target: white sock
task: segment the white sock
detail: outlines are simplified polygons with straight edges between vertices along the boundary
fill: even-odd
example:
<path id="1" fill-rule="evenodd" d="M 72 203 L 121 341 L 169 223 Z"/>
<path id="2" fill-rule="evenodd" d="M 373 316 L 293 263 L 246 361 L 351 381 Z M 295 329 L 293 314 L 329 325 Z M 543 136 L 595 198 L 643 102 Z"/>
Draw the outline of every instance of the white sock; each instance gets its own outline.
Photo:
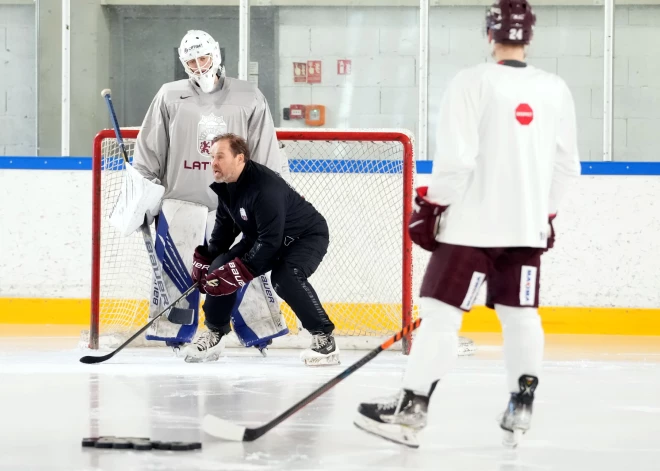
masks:
<path id="1" fill-rule="evenodd" d="M 505 306 L 496 304 L 495 308 L 501 324 L 504 338 L 504 357 L 507 375 L 507 382 L 510 392 L 516 393 L 520 391 L 518 380 L 522 374 L 539 376 L 542 363 L 544 346 L 544 334 L 537 308 L 525 308 Z"/>
<path id="2" fill-rule="evenodd" d="M 413 341 L 403 382 L 403 388 L 411 390 L 420 395 L 428 395 L 432 384 L 446 374 L 455 364 L 458 354 L 458 334 L 462 321 L 463 311 L 433 298 L 421 298 L 419 303 L 420 307 L 420 317 L 423 319 Z"/>

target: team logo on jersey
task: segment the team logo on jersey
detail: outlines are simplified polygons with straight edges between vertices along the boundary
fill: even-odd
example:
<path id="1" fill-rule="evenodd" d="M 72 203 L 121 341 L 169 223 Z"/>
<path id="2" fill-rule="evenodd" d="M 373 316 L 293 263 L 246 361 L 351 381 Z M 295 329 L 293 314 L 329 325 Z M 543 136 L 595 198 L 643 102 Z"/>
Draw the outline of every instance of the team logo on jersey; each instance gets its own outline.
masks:
<path id="1" fill-rule="evenodd" d="M 241 218 L 246 221 L 248 220 L 246 212 L 244 208 L 240 208 L 239 213 L 240 211 Z"/>
<path id="2" fill-rule="evenodd" d="M 529 105 L 525 103 L 520 103 L 517 107 L 515 111 L 515 117 L 518 122 L 522 125 L 528 125 L 532 122 L 533 118 L 533 110 Z"/>
<path id="3" fill-rule="evenodd" d="M 197 138 L 198 152 L 203 156 L 208 157 L 210 154 L 210 150 L 213 138 L 219 135 L 227 133 L 227 125 L 224 120 L 223 116 L 217 117 L 212 113 L 209 115 L 203 115 L 198 125 L 197 132 Z"/>

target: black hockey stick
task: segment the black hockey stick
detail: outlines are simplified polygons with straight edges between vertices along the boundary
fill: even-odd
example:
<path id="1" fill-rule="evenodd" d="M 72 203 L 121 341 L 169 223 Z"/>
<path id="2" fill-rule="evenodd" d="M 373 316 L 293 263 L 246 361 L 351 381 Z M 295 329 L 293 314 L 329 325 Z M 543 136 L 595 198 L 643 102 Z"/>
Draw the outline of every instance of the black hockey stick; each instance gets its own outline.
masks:
<path id="1" fill-rule="evenodd" d="M 146 216 L 140 228 L 148 254 L 160 296 L 165 306 L 170 305 L 170 298 L 164 283 L 164 277 L 155 252 L 155 248 Z M 126 166 L 131 165 L 120 130 L 112 101 L 110 89 L 104 89 L 101 93 L 107 105 L 117 141 L 118 143 Z M 194 310 L 189 308 L 182 308 L 174 307 L 167 317 L 170 322 L 181 325 L 189 325 L 193 323 L 194 319 Z"/>
<path id="2" fill-rule="evenodd" d="M 363 358 L 317 389 L 268 423 L 256 428 L 248 428 L 237 425 L 209 414 L 204 417 L 202 427 L 205 432 L 216 437 L 232 441 L 253 441 L 259 438 L 276 426 L 326 392 L 370 361 L 383 351 L 390 347 L 396 342 L 414 331 L 421 324 L 421 319 L 417 319 L 373 350 Z"/>
<path id="3" fill-rule="evenodd" d="M 145 331 L 158 319 L 164 314 L 173 308 L 175 304 L 188 295 L 197 288 L 198 284 L 197 282 L 190 287 L 177 299 L 152 319 L 143 327 L 127 340 L 113 351 L 111 353 L 101 356 L 85 356 L 80 358 L 80 362 L 87 364 L 101 363 L 111 358 L 134 340 Z"/>

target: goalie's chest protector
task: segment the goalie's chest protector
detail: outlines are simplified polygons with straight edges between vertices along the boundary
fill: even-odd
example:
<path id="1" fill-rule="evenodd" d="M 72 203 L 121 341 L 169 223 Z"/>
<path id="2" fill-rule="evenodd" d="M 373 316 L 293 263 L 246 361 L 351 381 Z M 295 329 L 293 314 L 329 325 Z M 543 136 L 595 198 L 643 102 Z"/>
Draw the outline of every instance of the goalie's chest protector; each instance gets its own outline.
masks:
<path id="1" fill-rule="evenodd" d="M 239 87 L 231 87 L 231 82 L 228 78 L 224 88 L 209 94 L 199 93 L 188 85 L 177 90 L 174 94 L 168 92 L 166 112 L 170 115 L 168 130 L 170 141 L 167 172 L 168 193 L 166 197 L 203 204 L 214 210 L 217 204 L 217 198 L 208 187 L 213 181 L 212 160 L 210 152 L 213 137 L 230 132 L 246 138 L 248 134 L 248 122 L 255 106 L 256 96 L 253 90 L 243 90 Z"/>

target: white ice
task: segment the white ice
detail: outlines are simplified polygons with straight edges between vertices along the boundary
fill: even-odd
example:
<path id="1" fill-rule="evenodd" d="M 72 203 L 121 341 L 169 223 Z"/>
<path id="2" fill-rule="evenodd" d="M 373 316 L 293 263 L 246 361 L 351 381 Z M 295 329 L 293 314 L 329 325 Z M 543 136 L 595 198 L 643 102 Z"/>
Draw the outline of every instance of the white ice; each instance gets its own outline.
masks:
<path id="1" fill-rule="evenodd" d="M 102 365 L 83 365 L 77 360 L 88 352 L 76 348 L 74 339 L 42 338 L 0 338 L 0 471 L 45 470 L 89 471 L 106 470 L 237 470 L 241 471 L 282 470 L 394 470 L 411 469 L 483 471 L 556 470 L 637 471 L 660 470 L 660 347 L 648 338 L 645 348 L 638 348 L 636 339 L 616 348 L 560 344 L 549 346 L 537 395 L 532 428 L 516 451 L 507 450 L 500 445 L 501 432 L 495 420 L 507 402 L 500 347 L 480 344 L 476 356 L 460 358 L 456 369 L 442 381 L 432 400 L 429 423 L 418 450 L 408 449 L 363 433 L 351 424 L 358 402 L 396 392 L 407 359 L 398 352 L 386 352 L 261 438 L 251 443 L 223 442 L 204 434 L 199 427 L 206 412 L 248 427 L 262 425 L 361 357 L 366 352 L 341 352 L 342 366 L 311 368 L 301 365 L 296 350 L 271 350 L 265 359 L 254 350 L 231 350 L 217 363 L 188 365 L 165 349 L 128 349 Z M 202 441 L 203 450 L 182 452 L 164 451 L 101 450 L 81 448 L 81 438 L 101 435 L 149 437 L 155 440 Z"/>

